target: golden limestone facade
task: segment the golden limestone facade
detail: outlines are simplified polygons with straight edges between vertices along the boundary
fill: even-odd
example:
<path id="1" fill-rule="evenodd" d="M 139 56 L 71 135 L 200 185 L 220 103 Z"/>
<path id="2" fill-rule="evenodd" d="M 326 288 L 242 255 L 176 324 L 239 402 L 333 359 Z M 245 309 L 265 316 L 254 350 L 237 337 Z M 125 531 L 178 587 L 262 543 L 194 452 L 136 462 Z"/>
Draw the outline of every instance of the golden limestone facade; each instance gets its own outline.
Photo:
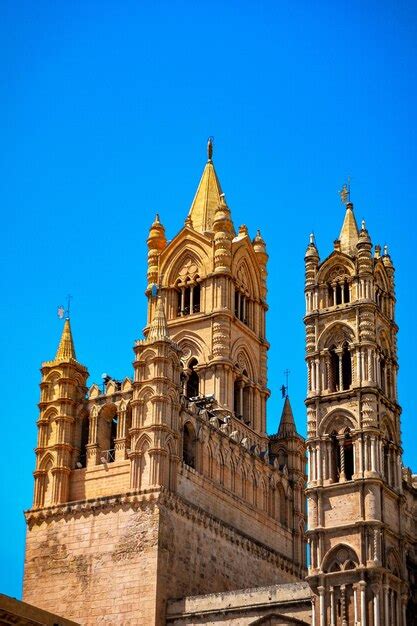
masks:
<path id="1" fill-rule="evenodd" d="M 375 245 L 374 252 L 364 221 L 358 230 L 351 201 L 347 201 L 345 219 L 332 253 L 321 261 L 312 235 L 305 257 L 306 331 L 306 358 L 308 371 L 307 420 L 307 444 L 309 460 L 307 489 L 310 559 L 307 579 L 312 589 L 312 625 L 411 626 L 417 623 L 417 478 L 402 466 L 401 454 L 400 409 L 397 398 L 397 328 L 395 317 L 394 267 L 387 250 Z"/>
<path id="2" fill-rule="evenodd" d="M 26 512 L 27 536 L 23 600 L 82 624 L 165 624 L 167 600 L 285 583 L 296 598 L 306 595 L 305 524 L 305 443 L 296 431 L 290 404 L 286 397 L 278 433 L 269 437 L 266 432 L 267 374 L 268 343 L 265 335 L 267 251 L 259 231 L 252 241 L 244 225 L 236 231 L 212 161 L 212 146 L 209 142 L 208 160 L 183 229 L 169 242 L 158 216 L 152 224 L 148 238 L 148 270 L 147 279 L 148 321 L 143 338 L 134 344 L 133 376 L 120 381 L 107 378 L 102 387 L 93 384 L 87 391 L 88 370 L 77 361 L 69 319 L 65 320 L 62 337 L 54 360 L 43 363 L 39 411 L 33 508 Z"/>

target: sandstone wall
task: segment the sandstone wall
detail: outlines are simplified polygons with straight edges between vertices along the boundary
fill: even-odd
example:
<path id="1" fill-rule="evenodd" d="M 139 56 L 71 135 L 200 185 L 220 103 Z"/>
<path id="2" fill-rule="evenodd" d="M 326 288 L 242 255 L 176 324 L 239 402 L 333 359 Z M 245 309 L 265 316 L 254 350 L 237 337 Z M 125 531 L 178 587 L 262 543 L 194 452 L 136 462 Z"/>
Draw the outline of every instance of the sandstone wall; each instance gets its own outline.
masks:
<path id="1" fill-rule="evenodd" d="M 35 523 L 28 529 L 25 566 L 24 601 L 74 620 L 83 625 L 104 624 L 131 626 L 140 624 L 155 625 L 156 573 L 157 569 L 159 512 L 156 504 L 149 502 L 134 507 L 130 504 L 113 505 L 112 510 L 106 506 L 86 507 L 81 511 L 68 507 L 64 517 L 55 517 L 40 523 Z"/>
<path id="2" fill-rule="evenodd" d="M 294 572 L 289 571 L 287 561 L 261 543 L 248 538 L 231 527 L 220 522 L 203 511 L 171 497 L 160 506 L 160 535 L 158 569 L 158 580 L 159 598 L 162 603 L 167 599 L 199 594 L 204 594 L 293 581 L 298 579 Z"/>

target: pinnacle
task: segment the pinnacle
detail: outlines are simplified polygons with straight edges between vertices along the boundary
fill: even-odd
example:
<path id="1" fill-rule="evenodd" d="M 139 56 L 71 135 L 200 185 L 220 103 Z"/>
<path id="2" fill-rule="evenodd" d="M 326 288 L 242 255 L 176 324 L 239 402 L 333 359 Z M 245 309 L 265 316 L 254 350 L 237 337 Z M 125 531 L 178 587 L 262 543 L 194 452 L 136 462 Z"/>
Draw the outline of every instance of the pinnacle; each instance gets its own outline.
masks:
<path id="1" fill-rule="evenodd" d="M 288 395 L 286 396 L 283 409 L 279 426 L 278 431 L 278 435 L 281 437 L 290 437 L 296 435 L 296 428 L 292 410 Z"/>
<path id="2" fill-rule="evenodd" d="M 66 318 L 64 324 L 62 333 L 59 345 L 57 351 L 55 359 L 57 361 L 65 361 L 76 360 L 76 357 L 73 340 L 69 318 Z"/>
<path id="3" fill-rule="evenodd" d="M 160 295 L 157 300 L 154 316 L 150 325 L 149 332 L 146 341 L 151 342 L 163 339 L 170 339 L 167 322 L 162 301 Z"/>
<path id="4" fill-rule="evenodd" d="M 353 210 L 353 204 L 349 201 L 346 205 L 346 211 L 341 231 L 339 236 L 341 252 L 353 256 L 355 253 L 356 244 L 358 243 L 359 235 L 358 228 Z"/>
<path id="5" fill-rule="evenodd" d="M 192 226 L 196 231 L 204 232 L 213 230 L 213 223 L 216 210 L 220 204 L 224 203 L 224 195 L 213 164 L 213 143 L 211 138 L 209 138 L 207 148 L 207 161 L 188 215 L 191 220 Z"/>

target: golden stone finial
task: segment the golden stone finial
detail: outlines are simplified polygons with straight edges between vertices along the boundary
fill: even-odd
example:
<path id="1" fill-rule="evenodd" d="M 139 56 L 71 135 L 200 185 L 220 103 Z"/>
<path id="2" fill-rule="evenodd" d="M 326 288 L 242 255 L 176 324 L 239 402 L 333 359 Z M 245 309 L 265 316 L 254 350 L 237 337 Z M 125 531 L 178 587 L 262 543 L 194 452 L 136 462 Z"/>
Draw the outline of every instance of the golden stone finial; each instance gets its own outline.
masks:
<path id="1" fill-rule="evenodd" d="M 210 136 L 208 139 L 207 147 L 207 151 L 208 161 L 212 161 L 213 151 L 213 137 Z"/>

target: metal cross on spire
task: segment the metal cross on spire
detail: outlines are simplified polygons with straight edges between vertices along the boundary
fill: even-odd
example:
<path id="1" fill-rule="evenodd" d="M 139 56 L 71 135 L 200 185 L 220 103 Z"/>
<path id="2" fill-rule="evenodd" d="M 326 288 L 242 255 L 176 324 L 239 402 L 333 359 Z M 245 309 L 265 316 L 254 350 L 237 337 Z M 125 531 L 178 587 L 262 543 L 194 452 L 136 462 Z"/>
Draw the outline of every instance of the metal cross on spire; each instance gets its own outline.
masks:
<path id="1" fill-rule="evenodd" d="M 283 371 L 285 378 L 285 385 L 282 385 L 281 388 L 282 398 L 288 397 L 289 381 L 289 377 L 290 371 L 291 370 L 287 369 Z"/>
<path id="2" fill-rule="evenodd" d="M 67 296 L 67 304 L 66 308 L 62 305 L 59 306 L 57 312 L 59 319 L 69 319 L 70 317 L 70 304 L 72 297 L 69 293 Z"/>

